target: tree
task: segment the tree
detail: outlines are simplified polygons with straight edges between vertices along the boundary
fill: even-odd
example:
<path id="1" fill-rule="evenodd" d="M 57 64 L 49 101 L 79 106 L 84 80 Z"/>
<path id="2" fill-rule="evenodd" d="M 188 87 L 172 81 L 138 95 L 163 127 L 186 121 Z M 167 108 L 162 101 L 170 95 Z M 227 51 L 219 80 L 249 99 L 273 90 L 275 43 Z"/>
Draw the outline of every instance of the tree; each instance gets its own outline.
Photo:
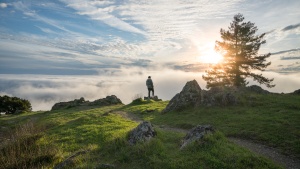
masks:
<path id="1" fill-rule="evenodd" d="M 224 58 L 223 61 L 218 64 L 211 66 L 211 69 L 206 71 L 206 75 L 201 76 L 207 83 L 207 88 L 219 86 L 245 86 L 249 83 L 246 80 L 247 76 L 252 78 L 259 83 L 265 85 L 270 88 L 276 86 L 270 83 L 275 79 L 269 79 L 259 74 L 254 73 L 253 70 L 258 70 L 263 71 L 272 63 L 265 60 L 271 55 L 270 53 L 262 55 L 258 55 L 258 51 L 263 43 L 267 43 L 264 39 L 265 33 L 258 35 L 254 35 L 258 30 L 254 23 L 248 22 L 243 22 L 244 18 L 242 14 L 238 14 L 234 16 L 234 20 L 230 23 L 229 30 L 220 29 L 222 41 L 216 41 L 215 48 L 216 51 L 222 54 Z"/>
<path id="2" fill-rule="evenodd" d="M 0 112 L 5 112 L 7 114 L 13 114 L 20 111 L 20 112 L 31 111 L 32 107 L 31 108 L 31 104 L 28 100 L 17 98 L 19 97 L 11 97 L 4 95 L 6 96 L 0 96 Z"/>

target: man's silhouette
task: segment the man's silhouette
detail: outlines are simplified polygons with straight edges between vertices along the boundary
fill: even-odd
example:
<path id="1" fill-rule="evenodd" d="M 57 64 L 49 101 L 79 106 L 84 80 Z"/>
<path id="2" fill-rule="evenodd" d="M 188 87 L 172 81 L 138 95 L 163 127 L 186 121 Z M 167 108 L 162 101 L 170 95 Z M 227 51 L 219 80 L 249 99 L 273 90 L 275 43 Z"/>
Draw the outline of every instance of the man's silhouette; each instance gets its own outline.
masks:
<path id="1" fill-rule="evenodd" d="M 154 96 L 154 87 L 153 82 L 150 75 L 149 77 L 148 75 L 148 79 L 146 81 L 146 85 L 148 89 L 148 98 L 150 98 L 150 91 L 152 91 L 152 96 Z"/>

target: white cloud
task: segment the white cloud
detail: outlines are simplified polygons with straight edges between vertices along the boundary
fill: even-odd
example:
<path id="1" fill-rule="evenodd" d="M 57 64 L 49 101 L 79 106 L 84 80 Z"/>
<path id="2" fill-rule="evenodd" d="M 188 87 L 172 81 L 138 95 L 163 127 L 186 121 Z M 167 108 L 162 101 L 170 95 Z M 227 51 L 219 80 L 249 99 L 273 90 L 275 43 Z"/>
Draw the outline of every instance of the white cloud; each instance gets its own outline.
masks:
<path id="1" fill-rule="evenodd" d="M 110 26 L 118 29 L 121 30 L 144 35 L 146 34 L 145 32 L 135 27 L 128 23 L 123 21 L 117 17 L 111 14 L 110 13 L 114 11 L 114 6 L 111 6 L 107 7 L 102 5 L 108 5 L 112 4 L 111 2 L 107 1 L 102 2 L 98 2 L 93 0 L 88 1 L 82 0 L 75 0 L 77 1 L 71 0 L 60 0 L 65 3 L 70 7 L 78 11 L 78 14 L 82 15 L 86 15 L 90 17 L 91 19 L 96 20 L 102 21 L 104 23 Z"/>
<path id="2" fill-rule="evenodd" d="M 106 1 L 95 4 L 97 1 L 92 0 L 88 1 L 78 0 L 74 1 L 68 0 L 61 0 L 64 2 L 70 7 L 78 11 L 78 14 L 88 16 L 92 19 L 101 21 L 110 26 L 118 29 L 130 32 L 144 34 L 149 40 L 162 41 L 168 39 L 181 39 L 193 33 L 196 28 L 201 24 L 201 19 L 216 19 L 216 17 L 227 16 L 233 14 L 232 10 L 240 0 L 225 2 L 220 0 L 208 2 L 206 1 L 181 1 L 177 0 L 171 1 L 150 1 L 144 0 L 137 2 L 132 0 L 116 2 Z"/>
<path id="3" fill-rule="evenodd" d="M 57 76 L 35 75 L 0 75 L 2 84 L 0 83 L 2 91 L 0 91 L 2 93 L 27 99 L 31 101 L 34 110 L 49 110 L 54 103 L 64 101 L 69 101 L 78 98 L 83 97 L 88 100 L 93 100 L 105 97 L 109 95 L 115 95 L 121 99 L 126 104 L 130 103 L 134 95 L 141 93 L 146 96 L 147 94 L 147 90 L 145 82 L 149 74 L 152 76 L 155 86 L 155 92 L 158 97 L 164 99 L 171 99 L 175 94 L 181 90 L 186 81 L 192 80 L 196 78 L 197 80 L 201 78 L 201 74 L 181 72 L 172 70 L 156 71 L 144 69 L 128 68 L 122 68 L 120 73 L 116 76 L 109 75 L 105 76 Z M 143 72 L 142 74 L 136 72 Z M 8 86 L 2 86 L 6 84 Z M 176 74 L 176 76 L 172 75 Z"/>
<path id="4" fill-rule="evenodd" d="M 31 101 L 34 110 L 49 110 L 57 102 L 74 100 L 83 97 L 87 100 L 91 101 L 96 99 L 103 98 L 109 95 L 115 95 L 121 99 L 126 104 L 130 103 L 133 97 L 137 94 L 147 95 L 147 89 L 145 83 L 146 79 L 150 75 L 154 81 L 155 91 L 155 95 L 164 100 L 169 100 L 174 96 L 181 91 L 186 82 L 195 79 L 197 80 L 201 88 L 205 89 L 206 82 L 201 78 L 203 73 L 199 73 L 176 71 L 168 69 L 160 69 L 159 71 L 152 69 L 124 68 L 119 69 L 119 74 L 110 74 L 99 76 L 58 76 L 36 75 L 0 75 L 1 82 L 0 85 L 1 89 L 0 94 L 4 94 L 24 98 Z M 300 74 L 291 74 L 287 75 L 270 72 L 265 72 L 264 75 L 269 78 L 275 78 L 274 83 L 277 87 L 266 90 L 279 93 L 283 92 L 288 93 L 298 89 L 300 85 Z M 250 81 L 250 84 L 257 84 L 254 82 Z M 266 89 L 263 85 L 262 87 Z"/>
<path id="5" fill-rule="evenodd" d="M 232 1 L 228 2 L 220 1 L 181 1 L 177 0 L 171 1 L 139 1 L 139 3 L 135 3 L 135 1 L 131 0 L 124 2 L 124 4 L 118 8 L 118 12 L 120 16 L 126 18 L 126 20 L 131 21 L 135 24 L 142 26 L 148 34 L 148 37 L 150 40 L 161 41 L 168 39 L 179 39 L 186 38 L 187 35 L 191 35 L 201 24 L 202 20 L 216 19 L 216 16 L 225 16 L 232 15 L 232 10 L 239 1 Z"/>
<path id="6" fill-rule="evenodd" d="M 5 8 L 9 5 L 7 3 L 0 3 L 0 8 Z"/>

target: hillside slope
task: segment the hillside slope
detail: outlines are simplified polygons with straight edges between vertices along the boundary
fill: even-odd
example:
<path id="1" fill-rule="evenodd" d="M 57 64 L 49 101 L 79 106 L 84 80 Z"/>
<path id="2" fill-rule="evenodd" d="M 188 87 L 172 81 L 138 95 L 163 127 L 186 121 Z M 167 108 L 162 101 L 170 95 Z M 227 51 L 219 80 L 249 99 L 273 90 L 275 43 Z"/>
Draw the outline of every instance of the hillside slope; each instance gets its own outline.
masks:
<path id="1" fill-rule="evenodd" d="M 42 167 L 53 168 L 62 162 L 66 162 L 63 168 L 188 168 L 281 168 L 266 158 L 257 155 L 229 141 L 225 136 L 234 136 L 249 139 L 279 148 L 284 152 L 299 157 L 300 117 L 299 96 L 273 94 L 267 95 L 251 94 L 251 104 L 225 107 L 210 107 L 190 108 L 180 111 L 172 111 L 164 114 L 160 113 L 166 106 L 168 102 L 136 101 L 128 105 L 117 105 L 98 108 L 89 107 L 81 108 L 74 107 L 67 109 L 43 112 L 36 112 L 14 116 L 1 116 L 1 152 L 0 168 L 17 168 L 21 166 L 28 168 Z M 27 143 L 29 137 L 32 141 L 28 147 L 35 147 L 49 154 L 36 154 L 24 161 L 14 162 L 8 159 L 19 159 L 27 154 L 30 149 L 19 152 L 18 157 L 8 156 L 9 150 L 5 149 L 9 144 L 13 147 L 17 145 L 15 140 L 4 141 L 9 135 L 10 131 L 27 126 L 32 123 L 33 128 L 42 129 L 37 132 L 26 133 Z M 127 133 L 137 126 L 138 122 L 116 113 L 118 111 L 122 111 L 139 117 L 144 120 L 150 121 L 156 126 L 157 136 L 148 143 L 141 143 L 135 146 L 129 145 L 127 141 Z M 218 130 L 215 134 L 208 136 L 201 142 L 195 143 L 182 150 L 179 149 L 181 141 L 186 134 L 176 130 L 164 130 L 169 127 L 189 129 L 198 124 L 211 124 Z"/>

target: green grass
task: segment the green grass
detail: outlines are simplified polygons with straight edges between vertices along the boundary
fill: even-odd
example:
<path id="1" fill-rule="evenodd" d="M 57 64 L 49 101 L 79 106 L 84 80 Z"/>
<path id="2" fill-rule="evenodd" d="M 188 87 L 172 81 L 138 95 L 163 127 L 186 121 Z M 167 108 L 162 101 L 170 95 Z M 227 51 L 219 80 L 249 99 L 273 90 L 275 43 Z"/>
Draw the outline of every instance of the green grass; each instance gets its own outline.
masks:
<path id="1" fill-rule="evenodd" d="M 79 151 L 85 150 L 89 152 L 88 154 L 78 156 L 74 159 L 76 166 L 83 168 L 88 168 L 97 164 L 100 160 L 98 155 L 93 152 L 98 150 L 109 142 L 127 133 L 128 131 L 137 126 L 137 123 L 121 117 L 121 116 L 114 114 L 105 115 L 106 112 L 119 108 L 124 105 L 119 105 L 115 106 L 107 106 L 107 107 L 84 110 L 76 108 L 35 113 L 30 113 L 26 115 L 16 116 L 5 116 L 0 118 L 1 124 L 8 124 L 6 128 L 0 132 L 6 132 L 15 128 L 13 124 L 20 123 L 18 124 L 24 123 L 30 119 L 34 119 L 37 126 L 38 125 L 44 125 L 48 128 L 43 135 L 36 140 L 38 143 L 43 144 L 49 142 L 59 150 L 56 160 L 52 160 L 53 164 L 49 168 L 56 166 L 55 165 L 75 153 Z"/>
<path id="2" fill-rule="evenodd" d="M 126 141 L 126 137 L 119 138 L 110 143 L 108 147 L 104 147 L 100 152 L 104 159 L 109 161 L 114 164 L 118 168 L 138 169 L 142 168 L 147 169 L 161 169 L 159 168 L 170 169 L 182 168 L 197 169 L 208 168 L 212 169 L 227 168 L 280 168 L 262 157 L 257 156 L 246 150 L 236 146 L 227 140 L 222 133 L 218 132 L 206 137 L 200 142 L 195 142 L 188 146 L 180 150 L 180 141 L 184 136 L 182 133 L 170 132 L 159 130 L 158 131 L 157 137 L 146 143 L 141 143 L 135 146 L 129 145 Z"/>
<path id="3" fill-rule="evenodd" d="M 49 167 L 55 161 L 59 160 L 59 155 L 58 157 L 59 152 L 57 148 L 48 140 L 41 141 L 45 135 L 44 131 L 46 130 L 45 126 L 38 126 L 30 121 L 18 127 L 12 132 L 8 135 L 7 139 L 1 141 L 0 148 L 0 168 L 12 169 L 17 168 L 36 168 Z"/>
<path id="4" fill-rule="evenodd" d="M 199 124 L 211 124 L 226 135 L 248 139 L 266 144 L 270 146 L 279 148 L 285 153 L 294 155 L 300 158 L 300 96 L 294 95 L 284 95 L 278 94 L 260 95 L 251 93 L 245 100 L 241 100 L 242 105 L 238 106 L 222 107 L 209 107 L 189 108 L 182 111 L 175 111 L 162 114 L 161 111 L 164 109 L 168 102 L 162 102 L 133 104 L 122 107 L 122 110 L 134 113 L 143 119 L 148 120 L 157 125 L 167 125 L 179 128 L 189 129 Z M 149 113 L 145 110 L 153 108 L 155 111 Z"/>
<path id="5" fill-rule="evenodd" d="M 254 154 L 228 141 L 225 136 L 233 136 L 246 138 L 265 143 L 279 148 L 288 153 L 292 153 L 299 157 L 300 115 L 299 96 L 285 95 L 260 95 L 252 94 L 250 99 L 244 99 L 242 106 L 222 107 L 213 107 L 189 108 L 179 112 L 170 112 L 163 114 L 161 112 L 169 102 L 167 101 L 156 102 L 138 100 L 128 105 L 118 105 L 99 108 L 90 107 L 80 108 L 72 108 L 54 111 L 36 112 L 18 115 L 0 116 L 1 127 L 0 136 L 7 137 L 9 132 L 17 130 L 20 125 L 33 122 L 35 126 L 44 126 L 45 130 L 35 133 L 26 134 L 30 138 L 34 138 L 30 145 L 34 150 L 38 149 L 43 150 L 46 154 L 36 154 L 32 161 L 38 161 L 38 163 L 32 163 L 30 168 L 52 168 L 72 155 L 82 151 L 87 152 L 78 155 L 64 168 L 104 168 L 106 163 L 113 165 L 117 168 L 280 168 L 268 160 Z M 180 151 L 180 143 L 185 134 L 156 128 L 158 135 L 149 142 L 132 146 L 127 143 L 128 132 L 139 124 L 112 112 L 121 110 L 134 114 L 157 125 L 167 125 L 179 128 L 188 129 L 199 124 L 211 124 L 218 130 L 215 134 L 207 136 L 203 141 L 194 143 Z M 49 160 L 44 160 L 39 156 L 47 156 Z M 10 147 L 17 147 L 11 143 Z M 21 158 L 16 155 L 15 159 Z"/>

